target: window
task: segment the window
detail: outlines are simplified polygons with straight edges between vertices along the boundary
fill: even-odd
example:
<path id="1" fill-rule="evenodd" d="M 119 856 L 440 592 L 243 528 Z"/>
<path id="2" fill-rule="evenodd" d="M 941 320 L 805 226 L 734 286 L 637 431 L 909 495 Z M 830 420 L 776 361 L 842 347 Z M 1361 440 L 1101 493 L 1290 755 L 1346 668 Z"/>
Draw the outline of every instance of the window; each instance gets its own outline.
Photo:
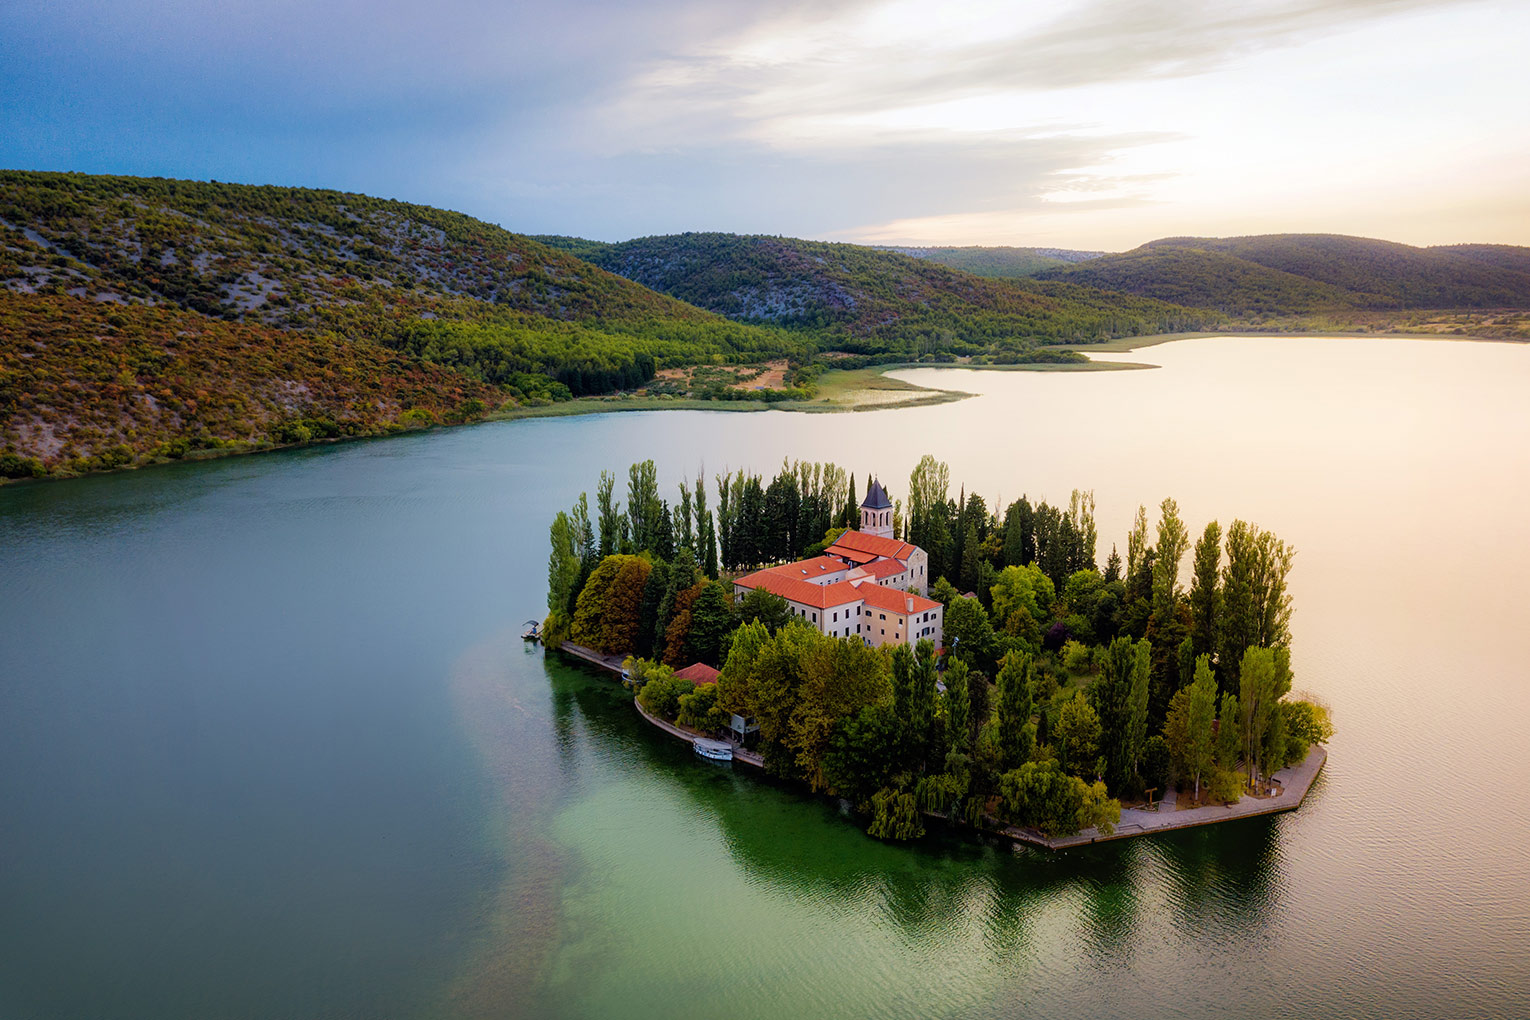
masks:
<path id="1" fill-rule="evenodd" d="M 884 621 L 887 619 L 885 612 L 881 614 L 879 614 L 879 618 Z"/>
<path id="2" fill-rule="evenodd" d="M 818 622 L 817 617 L 817 613 L 813 611 L 812 616 L 812 622 Z"/>
<path id="3" fill-rule="evenodd" d="M 836 622 L 838 621 L 839 615 L 837 611 L 833 614 L 833 621 Z"/>

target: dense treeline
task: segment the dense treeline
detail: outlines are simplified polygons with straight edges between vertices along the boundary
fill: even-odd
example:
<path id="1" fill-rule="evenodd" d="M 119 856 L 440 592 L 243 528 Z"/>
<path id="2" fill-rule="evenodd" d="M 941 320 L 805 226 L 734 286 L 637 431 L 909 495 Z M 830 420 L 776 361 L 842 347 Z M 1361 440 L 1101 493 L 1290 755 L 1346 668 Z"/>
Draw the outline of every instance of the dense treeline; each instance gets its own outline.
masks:
<path id="1" fill-rule="evenodd" d="M 897 506 L 896 530 L 929 552 L 935 597 L 945 605 L 945 649 L 920 644 L 871 650 L 858 640 L 826 637 L 791 614 L 785 601 L 758 590 L 737 604 L 718 575 L 719 557 L 731 557 L 736 570 L 815 550 L 835 531 L 808 546 L 826 517 L 837 527 L 855 514 L 854 483 L 831 465 L 788 465 L 766 487 L 759 476 L 737 471 L 716 478 L 723 509 L 715 519 L 704 502 L 705 485 L 682 485 L 678 509 L 658 498 L 652 461 L 629 469 L 626 510 L 614 503 L 615 476 L 602 474 L 593 521 L 586 496 L 552 524 L 547 641 L 574 640 L 603 651 L 630 654 L 629 671 L 646 710 L 702 732 L 717 731 L 732 714 L 757 720 L 759 747 L 769 772 L 851 800 L 879 838 L 913 838 L 932 814 L 958 825 L 1020 824 L 1053 835 L 1115 824 L 1121 804 L 1177 784 L 1199 802 L 1265 795 L 1271 775 L 1332 735 L 1325 708 L 1316 702 L 1291 700 L 1288 574 L 1295 553 L 1274 535 L 1246 522 L 1210 523 L 1194 538 L 1172 499 L 1162 501 L 1155 526 L 1142 506 L 1126 539 L 1126 559 L 1113 547 L 1103 571 L 1097 566 L 1093 495 L 1076 490 L 1065 510 L 1021 497 L 999 513 L 974 494 L 950 498 L 948 468 L 926 456 L 911 474 L 907 515 Z M 716 687 L 675 678 L 671 669 L 698 660 L 722 667 Z"/>
<path id="2" fill-rule="evenodd" d="M 938 353 L 966 355 L 1000 352 L 1020 353 L 1042 342 L 1086 343 L 1115 337 L 1208 328 L 1220 320 L 1216 314 L 1079 286 L 1063 287 L 1013 280 L 988 279 L 934 262 L 863 246 L 774 237 L 690 233 L 601 245 L 579 239 L 546 239 L 627 278 L 732 319 L 783 326 L 809 334 L 821 349 L 834 348 L 864 354 L 893 353 L 909 358 Z"/>
<path id="3" fill-rule="evenodd" d="M 566 638 L 605 653 L 629 653 L 681 666 L 698 661 L 719 666 L 726 651 L 724 638 L 741 620 L 762 619 L 777 627 L 787 619 L 786 602 L 762 590 L 735 606 L 731 586 L 716 580 L 725 574 L 764 563 L 785 561 L 824 547 L 830 535 L 852 523 L 858 513 L 853 478 L 833 463 L 785 462 L 770 483 L 743 471 L 714 475 L 717 509 L 710 508 L 707 477 L 682 480 L 673 503 L 661 497 L 653 460 L 629 466 L 623 505 L 614 473 L 601 471 L 592 508 L 587 492 L 552 524 L 546 642 L 554 647 Z"/>

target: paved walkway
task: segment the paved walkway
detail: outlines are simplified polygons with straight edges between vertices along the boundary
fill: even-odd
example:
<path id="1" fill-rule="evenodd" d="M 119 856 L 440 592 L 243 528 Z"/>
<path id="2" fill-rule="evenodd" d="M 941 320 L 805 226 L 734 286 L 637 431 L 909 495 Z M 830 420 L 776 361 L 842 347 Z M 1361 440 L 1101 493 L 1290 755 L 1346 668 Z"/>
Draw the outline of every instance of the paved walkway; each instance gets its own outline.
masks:
<path id="1" fill-rule="evenodd" d="M 618 655 L 604 655 L 588 647 L 578 645 L 570 641 L 565 641 L 558 647 L 561 651 L 584 660 L 598 667 L 612 671 L 620 675 L 622 671 L 622 664 L 625 657 Z"/>
<path id="2" fill-rule="evenodd" d="M 705 736 L 651 714 L 634 698 L 634 706 L 642 717 L 651 724 L 669 734 L 694 746 L 696 739 Z M 756 752 L 747 750 L 732 741 L 724 740 L 732 747 L 734 759 L 758 768 L 764 768 L 763 757 Z"/>
<path id="3" fill-rule="evenodd" d="M 1278 794 L 1265 798 L 1244 797 L 1235 804 L 1174 810 L 1177 799 L 1171 791 L 1156 811 L 1137 808 L 1123 808 L 1120 822 L 1111 835 L 1103 835 L 1094 827 L 1070 836 L 1049 838 L 1033 830 L 1010 826 L 1001 833 L 1019 842 L 1054 850 L 1112 840 L 1152 834 L 1237 819 L 1285 812 L 1298 808 L 1326 762 L 1326 748 L 1314 744 L 1301 763 L 1276 772 L 1273 777 L 1282 788 Z"/>

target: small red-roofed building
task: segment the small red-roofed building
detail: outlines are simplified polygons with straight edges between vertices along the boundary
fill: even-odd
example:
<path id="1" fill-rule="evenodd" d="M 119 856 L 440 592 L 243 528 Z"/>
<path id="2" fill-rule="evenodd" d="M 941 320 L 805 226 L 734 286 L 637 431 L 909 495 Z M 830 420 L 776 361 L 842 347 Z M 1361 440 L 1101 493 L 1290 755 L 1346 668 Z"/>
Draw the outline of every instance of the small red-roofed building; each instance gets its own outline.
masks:
<path id="1" fill-rule="evenodd" d="M 691 681 L 698 686 L 716 683 L 719 674 L 718 670 L 704 663 L 699 662 L 675 671 L 673 675 L 677 678 Z"/>

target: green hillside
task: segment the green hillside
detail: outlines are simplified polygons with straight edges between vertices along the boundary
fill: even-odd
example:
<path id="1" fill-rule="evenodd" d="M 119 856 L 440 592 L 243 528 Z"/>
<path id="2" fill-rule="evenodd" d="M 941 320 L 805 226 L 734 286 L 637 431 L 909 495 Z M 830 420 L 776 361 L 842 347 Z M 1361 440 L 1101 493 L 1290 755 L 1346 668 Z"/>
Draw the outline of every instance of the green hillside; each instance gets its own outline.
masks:
<path id="1" fill-rule="evenodd" d="M 1000 279 L 1014 279 L 1030 277 L 1045 269 L 1058 268 L 1101 256 L 1105 252 L 1079 251 L 1065 249 L 1003 246 L 995 247 L 972 246 L 956 247 L 910 247 L 880 246 L 880 250 L 892 251 L 915 258 L 924 259 L 985 277 Z"/>
<path id="2" fill-rule="evenodd" d="M 121 385 L 153 394 L 155 380 L 133 366 L 191 356 L 174 340 L 178 331 L 198 335 L 198 355 L 220 361 L 222 373 L 186 371 L 215 402 L 236 402 L 242 392 L 325 393 L 325 400 L 300 398 L 216 421 L 179 414 L 137 418 L 131 407 L 121 411 L 122 424 L 142 433 L 128 445 L 136 462 L 191 436 L 203 446 L 261 446 L 304 435 L 303 421 L 331 420 L 319 433 L 364 434 L 433 421 L 470 420 L 507 405 L 543 402 L 640 385 L 662 367 L 799 355 L 809 349 L 800 337 L 736 323 L 639 286 L 546 245 L 457 213 L 334 191 L 122 177 L 0 171 L 0 310 L 8 327 L 0 339 L 0 453 L 41 462 L 49 472 L 87 469 L 99 455 L 123 456 L 111 432 L 58 405 L 68 393 L 96 394 L 89 384 L 114 346 L 130 335 L 136 345 L 120 366 Z M 328 366 L 324 387 L 301 375 L 305 350 Z M 166 328 L 165 311 L 183 313 L 177 331 Z M 398 387 L 378 379 L 383 370 L 402 372 Z M 103 329 L 92 309 L 110 311 L 111 329 Z M 69 376 L 82 381 L 70 390 L 48 387 Z M 52 418 L 46 439 L 34 424 Z M 147 357 L 143 345 L 159 346 L 159 358 Z"/>
<path id="3" fill-rule="evenodd" d="M 689 232 L 601 246 L 577 239 L 547 239 L 631 280 L 738 321 L 784 326 L 814 337 L 818 343 L 852 351 L 916 356 L 941 351 L 1014 353 L 1039 341 L 1082 343 L 1122 336 L 1211 327 L 1218 321 L 1214 314 L 1124 294 L 1028 281 L 987 279 L 931 261 L 869 247 L 768 236 Z"/>
<path id="4" fill-rule="evenodd" d="M 1515 267 L 1511 254 L 1483 254 L 1484 246 L 1461 246 L 1465 249 L 1419 248 L 1397 243 L 1337 235 L 1266 235 L 1236 238 L 1166 238 L 1130 251 L 1038 273 L 1039 278 L 1074 282 L 1241 314 L 1294 314 L 1331 309 L 1449 309 L 1530 307 L 1530 272 Z"/>
<path id="5" fill-rule="evenodd" d="M 1459 244 L 1433 247 L 1427 250 L 1460 256 L 1503 269 L 1521 273 L 1530 274 L 1530 247 L 1496 244 Z"/>

